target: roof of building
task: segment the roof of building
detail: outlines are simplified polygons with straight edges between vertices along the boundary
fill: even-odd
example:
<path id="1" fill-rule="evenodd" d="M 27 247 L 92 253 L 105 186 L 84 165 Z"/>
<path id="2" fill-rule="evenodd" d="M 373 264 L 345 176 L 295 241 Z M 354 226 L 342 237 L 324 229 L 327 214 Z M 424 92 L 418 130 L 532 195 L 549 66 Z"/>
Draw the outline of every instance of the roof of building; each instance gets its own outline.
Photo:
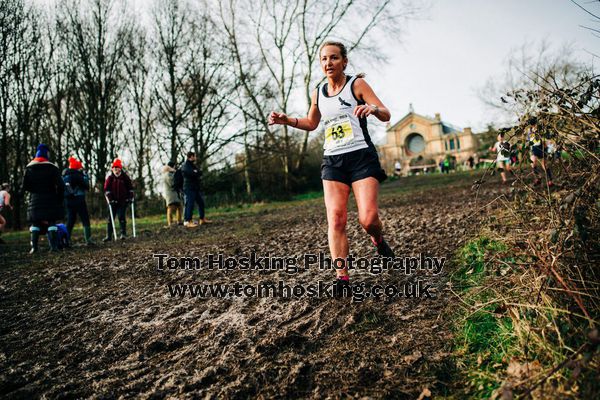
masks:
<path id="1" fill-rule="evenodd" d="M 444 121 L 438 120 L 434 117 L 427 116 L 416 113 L 414 111 L 410 111 L 395 124 L 389 126 L 386 130 L 387 131 L 395 130 L 396 128 L 409 118 L 414 116 L 422 118 L 427 120 L 431 122 L 432 124 L 437 123 L 441 123 L 442 127 L 442 130 L 444 134 L 454 133 L 458 133 L 462 132 L 462 129 L 454 125 Z"/>
<path id="2" fill-rule="evenodd" d="M 453 125 L 446 122 L 442 121 L 442 126 L 443 132 L 444 134 L 451 133 L 458 133 L 462 131 L 461 129 Z"/>

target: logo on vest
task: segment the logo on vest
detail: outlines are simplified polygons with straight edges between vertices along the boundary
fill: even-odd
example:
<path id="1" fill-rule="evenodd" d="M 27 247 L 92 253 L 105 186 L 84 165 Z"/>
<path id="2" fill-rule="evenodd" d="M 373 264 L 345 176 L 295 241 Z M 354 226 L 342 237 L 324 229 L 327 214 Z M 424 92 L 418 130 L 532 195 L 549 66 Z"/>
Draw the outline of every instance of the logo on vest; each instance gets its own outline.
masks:
<path id="1" fill-rule="evenodd" d="M 340 97 L 338 97 L 338 99 L 341 104 L 341 106 L 350 107 L 351 107 L 351 104 L 347 102 Z"/>

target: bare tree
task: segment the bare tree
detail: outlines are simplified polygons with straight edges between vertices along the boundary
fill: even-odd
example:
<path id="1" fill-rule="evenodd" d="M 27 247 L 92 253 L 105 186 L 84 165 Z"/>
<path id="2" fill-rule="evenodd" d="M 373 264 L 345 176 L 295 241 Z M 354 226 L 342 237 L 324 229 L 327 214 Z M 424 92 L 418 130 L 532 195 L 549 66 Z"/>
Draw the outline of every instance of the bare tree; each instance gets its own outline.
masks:
<path id="1" fill-rule="evenodd" d="M 396 33 L 404 20 L 414 17 L 420 9 L 411 1 L 380 0 L 376 1 L 356 0 L 325 2 L 305 0 L 287 0 L 276 2 L 265 0 L 258 2 L 246 0 L 229 0 L 229 3 L 220 3 L 220 16 L 227 35 L 229 48 L 236 67 L 236 74 L 252 107 L 248 118 L 255 119 L 263 125 L 267 144 L 281 162 L 285 190 L 291 190 L 290 177 L 301 169 L 308 147 L 308 132 L 304 133 L 301 139 L 294 135 L 286 125 L 273 130 L 266 124 L 266 116 L 273 104 L 283 112 L 288 113 L 298 107 L 297 96 L 302 87 L 308 107 L 316 83 L 314 77 L 319 48 L 325 40 L 334 38 L 345 42 L 350 52 L 361 52 L 378 61 L 385 59 L 385 52 L 379 47 L 370 45 L 378 29 Z"/>
<path id="2" fill-rule="evenodd" d="M 571 84 L 583 67 L 574 60 L 572 46 L 566 44 L 558 47 L 554 47 L 544 40 L 537 44 L 531 43 L 526 43 L 512 51 L 507 58 L 507 67 L 502 76 L 492 77 L 479 89 L 478 94 L 479 98 L 490 110 L 496 114 L 495 118 L 499 119 L 502 124 L 511 125 L 533 105 L 530 101 L 509 102 L 506 93 L 513 92 L 520 97 L 523 92 L 534 90 L 544 84 L 546 79 L 551 76 L 553 80 L 561 84 Z"/>
<path id="3" fill-rule="evenodd" d="M 68 50 L 58 35 L 58 30 L 55 24 L 48 23 L 49 35 L 49 39 L 54 45 L 53 57 L 49 59 L 48 65 L 50 70 L 51 80 L 47 96 L 46 105 L 47 105 L 46 114 L 42 122 L 44 126 L 42 128 L 51 139 L 55 149 L 56 159 L 59 165 L 70 155 L 78 155 L 78 149 L 72 145 L 71 141 L 72 123 L 72 111 L 73 93 L 76 88 L 72 83 L 74 75 L 73 66 L 69 63 Z"/>
<path id="4" fill-rule="evenodd" d="M 107 167 L 111 158 L 116 154 L 116 147 L 119 130 L 122 126 L 122 99 L 126 84 L 124 66 L 127 54 L 126 50 L 131 34 L 131 26 L 124 17 L 123 9 L 116 9 L 116 3 L 110 0 L 89 0 L 82 4 L 66 1 L 61 4 L 59 19 L 61 38 L 65 43 L 69 52 L 69 61 L 73 67 L 73 76 L 75 88 L 73 102 L 73 144 L 82 151 L 85 164 L 90 166 L 97 184 L 103 182 Z"/>
<path id="5" fill-rule="evenodd" d="M 232 112 L 232 97 L 235 93 L 234 75 L 228 66 L 219 48 L 220 42 L 219 32 L 216 25 L 207 13 L 199 14 L 194 23 L 194 31 L 195 43 L 192 49 L 194 62 L 190 69 L 190 78 L 185 87 L 186 99 L 192 110 L 186 124 L 192 147 L 197 154 L 200 163 L 206 163 L 209 158 L 219 153 L 239 135 L 230 129 L 230 125 L 235 116 Z"/>
<path id="6" fill-rule="evenodd" d="M 148 41 L 144 29 L 139 25 L 130 39 L 128 50 L 129 57 L 125 63 L 128 80 L 127 90 L 128 120 L 127 129 L 130 146 L 130 150 L 133 154 L 133 167 L 135 180 L 137 184 L 138 192 L 143 196 L 147 188 L 152 193 L 154 189 L 154 177 L 152 165 L 153 157 L 153 149 L 152 145 L 155 138 L 154 124 L 156 119 L 155 112 L 155 100 L 151 87 L 151 65 L 149 60 Z"/>
<path id="7" fill-rule="evenodd" d="M 186 100 L 184 87 L 189 80 L 194 61 L 190 49 L 192 45 L 192 31 L 193 27 L 190 7 L 183 0 L 167 0 L 157 2 L 154 11 L 154 40 L 153 47 L 157 70 L 158 82 L 155 90 L 155 94 L 158 110 L 158 122 L 167 128 L 166 138 L 169 143 L 169 155 L 171 160 L 177 160 L 182 144 L 179 137 L 186 121 L 193 109 L 193 105 Z"/>
<path id="8" fill-rule="evenodd" d="M 40 25 L 40 16 L 34 8 L 25 5 L 23 1 L 13 0 L 2 3 L 0 7 L 1 34 L 0 75 L 1 97 L 0 124 L 2 131 L 2 168 L 3 178 L 8 176 L 14 185 L 15 227 L 19 228 L 24 190 L 19 185 L 28 156 L 40 140 L 40 127 L 45 108 L 45 98 L 51 79 L 51 73 L 47 61 L 52 56 L 53 44 L 45 39 L 47 36 Z M 9 146 L 12 151 L 8 153 Z"/>

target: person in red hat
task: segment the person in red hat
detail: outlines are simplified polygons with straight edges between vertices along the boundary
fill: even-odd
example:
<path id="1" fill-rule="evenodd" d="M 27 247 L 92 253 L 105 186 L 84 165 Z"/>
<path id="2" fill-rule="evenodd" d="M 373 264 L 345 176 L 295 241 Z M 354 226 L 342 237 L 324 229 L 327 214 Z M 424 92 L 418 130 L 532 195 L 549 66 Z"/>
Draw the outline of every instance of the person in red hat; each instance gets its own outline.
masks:
<path id="1" fill-rule="evenodd" d="M 132 182 L 128 175 L 123 170 L 123 166 L 121 160 L 117 158 L 112 164 L 111 173 L 106 179 L 104 186 L 105 195 L 109 202 L 114 217 L 118 217 L 120 228 L 120 239 L 126 239 L 126 211 L 127 207 L 133 200 L 134 194 Z M 112 240 L 112 222 L 109 211 L 107 229 L 107 236 L 102 240 L 105 242 Z"/>
<path id="2" fill-rule="evenodd" d="M 67 210 L 67 224 L 66 226 L 68 233 L 69 240 L 72 235 L 72 231 L 76 221 L 77 215 L 81 218 L 85 242 L 88 245 L 92 245 L 90 220 L 85 197 L 86 193 L 89 189 L 89 177 L 83 169 L 82 162 L 73 157 L 68 157 L 69 167 L 63 171 L 62 176 L 65 186 L 65 194 Z"/>

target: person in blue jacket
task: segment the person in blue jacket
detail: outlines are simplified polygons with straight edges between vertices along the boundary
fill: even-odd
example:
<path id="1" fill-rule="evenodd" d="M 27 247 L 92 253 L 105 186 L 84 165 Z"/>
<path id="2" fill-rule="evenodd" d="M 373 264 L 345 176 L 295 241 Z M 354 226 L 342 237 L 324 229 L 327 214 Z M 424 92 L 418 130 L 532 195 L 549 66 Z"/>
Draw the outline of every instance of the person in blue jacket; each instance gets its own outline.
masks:
<path id="1" fill-rule="evenodd" d="M 65 169 L 62 174 L 62 178 L 65 184 L 65 194 L 67 210 L 67 223 L 66 228 L 68 232 L 68 237 L 71 238 L 73 229 L 78 214 L 82 222 L 84 238 L 86 245 L 92 245 L 90 220 L 85 197 L 86 193 L 89 189 L 89 177 L 83 169 L 82 163 L 73 157 L 68 158 L 69 168 Z"/>

